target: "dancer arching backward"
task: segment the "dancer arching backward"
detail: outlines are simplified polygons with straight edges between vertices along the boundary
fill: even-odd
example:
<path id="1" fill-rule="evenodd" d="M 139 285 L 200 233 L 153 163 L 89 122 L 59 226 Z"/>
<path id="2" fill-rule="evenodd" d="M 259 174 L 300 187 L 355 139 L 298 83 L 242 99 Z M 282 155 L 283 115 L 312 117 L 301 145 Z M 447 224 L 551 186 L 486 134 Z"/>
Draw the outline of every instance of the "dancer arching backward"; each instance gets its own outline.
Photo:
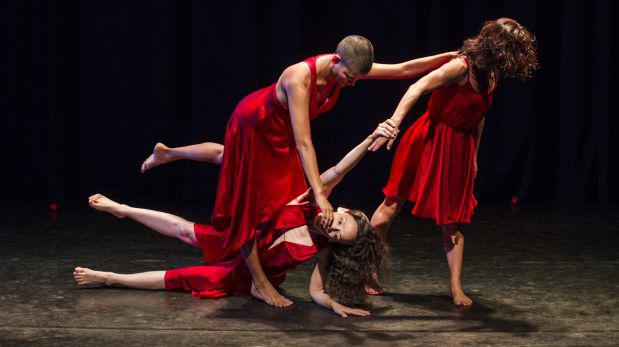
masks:
<path id="1" fill-rule="evenodd" d="M 461 282 L 461 274 L 464 242 L 459 223 L 469 223 L 477 202 L 473 195 L 474 180 L 477 172 L 477 154 L 485 116 L 492 102 L 492 96 L 500 77 L 529 78 L 533 69 L 538 68 L 534 36 L 516 21 L 506 18 L 486 22 L 477 36 L 465 40 L 457 57 L 419 80 L 409 88 L 401 100 L 391 119 L 399 127 L 402 120 L 422 94 L 433 91 L 426 111 L 404 134 L 395 154 L 388 182 L 383 191 L 386 197 L 372 217 L 372 224 L 384 238 L 406 199 L 415 203 L 411 214 L 427 218 L 433 218 L 443 231 L 443 244 L 451 275 L 451 293 L 454 305 L 472 305 L 472 300 L 464 294 Z M 379 138 L 370 150 L 375 150 L 388 141 Z"/>
<path id="2" fill-rule="evenodd" d="M 381 238 L 371 229 L 368 218 L 360 211 L 338 209 L 326 234 L 322 226 L 324 216 L 315 205 L 310 204 L 312 197 L 310 189 L 277 210 L 273 220 L 258 232 L 257 245 L 258 257 L 271 284 L 277 286 L 283 282 L 287 271 L 314 257 L 318 260 L 311 277 L 309 290 L 312 298 L 317 304 L 332 310 L 343 317 L 350 315 L 367 316 L 369 312 L 344 306 L 349 303 L 360 303 L 365 295 L 364 284 L 370 280 L 373 273 L 381 273 L 384 264 L 385 254 Z M 202 298 L 216 298 L 229 295 L 250 293 L 263 300 L 252 285 L 251 275 L 239 250 L 233 257 L 225 257 L 222 247 L 228 235 L 215 230 L 212 226 L 197 224 L 167 213 L 135 208 L 117 203 L 97 193 L 89 198 L 89 205 L 98 210 L 108 212 L 120 218 L 129 217 L 164 235 L 175 237 L 188 244 L 201 248 L 207 265 L 163 271 L 155 271 L 132 274 L 121 274 L 92 270 L 80 267 L 75 268 L 74 277 L 78 284 L 98 283 L 113 286 L 158 290 L 184 290 Z M 343 158 L 339 163 L 322 174 L 320 178 L 327 195 L 356 164 L 361 159 L 375 139 L 380 136 L 391 138 L 395 135 L 387 123 L 381 123 L 377 129 Z M 217 163 L 223 146 L 212 143 L 210 147 L 204 147 L 203 157 Z M 325 283 L 328 279 L 330 292 L 325 293 Z"/>
<path id="3" fill-rule="evenodd" d="M 360 78 L 410 78 L 431 70 L 448 61 L 455 54 L 449 53 L 393 65 L 373 64 L 373 48 L 368 40 L 360 36 L 348 36 L 339 43 L 335 54 L 327 54 L 314 57 L 289 67 L 283 72 L 275 84 L 248 95 L 236 107 L 228 123 L 224 142 L 226 149 L 222 158 L 215 206 L 211 221 L 212 227 L 219 231 L 227 230 L 229 237 L 222 245 L 226 258 L 241 249 L 251 273 L 256 292 L 266 303 L 280 307 L 292 304 L 272 287 L 262 271 L 255 247 L 257 227 L 272 218 L 277 210 L 307 189 L 306 178 L 312 189 L 316 202 L 324 215 L 322 228 L 326 228 L 333 220 L 333 212 L 320 179 L 310 132 L 310 120 L 333 107 L 342 87 L 351 86 Z M 144 162 L 142 171 L 154 166 L 152 160 Z"/>

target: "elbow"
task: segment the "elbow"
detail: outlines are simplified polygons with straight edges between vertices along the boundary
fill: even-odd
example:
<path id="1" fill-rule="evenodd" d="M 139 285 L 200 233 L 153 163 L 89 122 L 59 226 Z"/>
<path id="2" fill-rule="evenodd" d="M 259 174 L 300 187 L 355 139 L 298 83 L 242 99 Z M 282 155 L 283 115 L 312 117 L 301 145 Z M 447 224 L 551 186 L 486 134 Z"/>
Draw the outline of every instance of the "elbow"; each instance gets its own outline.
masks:
<path id="1" fill-rule="evenodd" d="M 307 152 L 308 151 L 313 147 L 311 141 L 300 140 L 302 141 L 296 141 L 296 148 L 298 152 L 303 153 Z"/>
<path id="2" fill-rule="evenodd" d="M 409 63 L 404 69 L 404 76 L 410 78 L 414 78 L 421 74 L 423 71 L 418 68 L 416 63 Z"/>
<path id="3" fill-rule="evenodd" d="M 321 297 L 322 299 L 322 292 L 320 291 L 310 289 L 309 292 L 311 300 L 317 303 L 321 303 L 322 302 Z"/>
<path id="4" fill-rule="evenodd" d="M 409 100 L 415 100 L 419 98 L 424 92 L 424 88 L 417 83 L 411 85 L 408 89 L 406 94 L 407 94 Z"/>

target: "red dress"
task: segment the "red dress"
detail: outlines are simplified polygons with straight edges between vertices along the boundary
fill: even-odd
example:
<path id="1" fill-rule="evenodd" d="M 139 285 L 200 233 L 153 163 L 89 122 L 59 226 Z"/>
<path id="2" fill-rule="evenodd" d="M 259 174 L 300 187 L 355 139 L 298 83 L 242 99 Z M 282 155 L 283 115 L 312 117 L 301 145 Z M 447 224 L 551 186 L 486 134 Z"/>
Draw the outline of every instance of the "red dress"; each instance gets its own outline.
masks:
<path id="1" fill-rule="evenodd" d="M 270 282 L 275 286 L 279 285 L 285 280 L 286 272 L 295 268 L 302 263 L 310 259 L 322 249 L 328 245 L 328 241 L 324 238 L 310 233 L 314 244 L 310 246 L 284 241 L 270 248 L 274 241 L 288 230 L 302 226 L 313 220 L 319 210 L 314 207 L 305 207 L 297 205 L 287 205 L 275 216 L 274 223 L 265 224 L 264 235 L 258 242 L 259 257 L 265 273 Z M 235 256 L 227 260 L 200 266 L 188 267 L 165 271 L 165 290 L 184 290 L 199 298 L 217 298 L 237 294 L 246 294 L 250 292 L 252 280 L 251 275 L 239 251 Z M 199 246 L 206 258 L 212 258 L 212 252 L 220 253 L 220 246 L 223 241 L 221 234 L 209 225 L 195 224 L 194 228 Z"/>
<path id="2" fill-rule="evenodd" d="M 258 225 L 272 219 L 274 214 L 284 205 L 305 191 L 307 187 L 302 166 L 297 152 L 291 125 L 290 115 L 286 106 L 277 100 L 276 83 L 246 96 L 237 106 L 228 123 L 225 138 L 225 147 L 218 184 L 216 202 L 210 222 L 216 230 L 227 235 L 223 246 L 223 258 L 229 257 L 255 237 Z M 317 105 L 316 61 L 319 55 L 303 61 L 309 66 L 311 74 L 309 113 L 310 119 L 314 119 L 318 114 L 330 110 L 336 102 L 340 89 L 337 85 L 331 96 L 321 105 Z"/>
<path id="3" fill-rule="evenodd" d="M 477 202 L 473 195 L 475 174 L 474 169 L 474 146 L 477 126 L 484 117 L 492 103 L 492 93 L 486 94 L 476 92 L 467 77 L 467 83 L 460 85 L 444 86 L 433 91 L 426 111 L 403 135 L 395 154 L 388 182 L 383 191 L 387 197 L 400 197 L 415 203 L 411 212 L 417 216 L 434 219 L 437 224 L 469 223 Z"/>

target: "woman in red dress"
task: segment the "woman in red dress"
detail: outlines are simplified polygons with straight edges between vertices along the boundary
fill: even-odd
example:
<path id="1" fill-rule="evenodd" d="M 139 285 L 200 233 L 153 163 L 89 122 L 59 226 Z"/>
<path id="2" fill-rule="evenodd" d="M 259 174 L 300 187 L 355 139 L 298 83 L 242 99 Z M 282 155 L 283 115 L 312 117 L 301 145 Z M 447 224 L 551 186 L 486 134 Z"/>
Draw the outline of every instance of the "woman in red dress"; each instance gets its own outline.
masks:
<path id="1" fill-rule="evenodd" d="M 368 218 L 359 211 L 340 209 L 334 213 L 334 220 L 326 235 L 321 227 L 324 217 L 317 206 L 310 204 L 311 190 L 307 190 L 277 210 L 272 221 L 268 221 L 258 230 L 257 244 L 258 256 L 270 284 L 276 287 L 283 282 L 287 271 L 314 257 L 318 260 L 310 281 L 310 295 L 316 303 L 344 317 L 348 314 L 366 316 L 369 312 L 344 306 L 349 303 L 358 303 L 365 297 L 364 285 L 372 276 L 373 272 L 381 272 L 384 259 L 384 248 L 380 237 L 371 229 Z M 196 224 L 166 213 L 136 208 L 119 204 L 97 193 L 89 198 L 89 203 L 92 208 L 114 214 L 120 218 L 129 217 L 167 236 L 175 237 L 202 250 L 206 265 L 163 271 L 155 271 L 133 274 L 120 274 L 98 271 L 77 267 L 73 273 L 78 284 L 100 283 L 105 285 L 158 290 L 185 290 L 200 298 L 217 298 L 230 295 L 250 293 L 255 296 L 259 296 L 252 284 L 252 277 L 240 251 L 230 254 L 223 247 L 228 239 L 228 232 L 217 230 L 211 225 Z M 375 131 L 349 153 L 335 166 L 319 176 L 327 195 L 346 173 L 351 170 L 362 157 L 373 142 L 379 136 L 394 137 L 391 126 L 383 122 Z M 213 158 L 209 161 L 217 163 L 222 150 L 221 145 L 212 143 L 209 150 L 204 151 L 202 158 Z M 325 281 L 329 279 L 330 294 L 325 293 Z"/>
<path id="2" fill-rule="evenodd" d="M 337 100 L 341 87 L 352 86 L 359 79 L 412 78 L 439 66 L 452 57 L 452 52 L 397 64 L 373 64 L 373 48 L 368 40 L 360 36 L 348 36 L 339 43 L 335 54 L 327 54 L 314 57 L 289 67 L 283 72 L 275 84 L 248 95 L 236 107 L 228 123 L 224 142 L 226 150 L 221 156 L 221 165 L 215 206 L 211 221 L 212 228 L 220 232 L 227 231 L 227 238 L 222 246 L 224 256 L 229 257 L 241 249 L 251 273 L 256 293 L 267 303 L 278 307 L 290 305 L 291 301 L 280 295 L 270 284 L 262 271 L 255 247 L 258 226 L 271 219 L 279 209 L 307 189 L 305 177 L 313 191 L 315 200 L 324 215 L 323 229 L 333 221 L 333 212 L 320 179 L 310 132 L 310 121 L 322 113 L 331 109 Z M 163 162 L 154 155 L 143 163 L 142 172 Z M 190 153 L 196 150 L 200 152 L 210 144 L 201 144 L 188 149 Z M 164 149 L 163 145 L 157 145 L 154 154 Z"/>
<path id="3" fill-rule="evenodd" d="M 477 171 L 477 152 L 486 114 L 492 103 L 493 93 L 500 77 L 512 77 L 527 78 L 537 66 L 535 39 L 520 23 L 508 18 L 486 22 L 477 36 L 465 40 L 457 57 L 419 80 L 408 89 L 391 118 L 397 128 L 421 95 L 433 91 L 426 111 L 405 133 L 395 153 L 389 179 L 384 189 L 385 199 L 375 212 L 371 222 L 383 238 L 406 200 L 414 203 L 412 215 L 434 219 L 443 231 L 443 243 L 451 275 L 450 286 L 453 303 L 458 306 L 472 305 L 472 300 L 464 294 L 461 282 L 461 274 L 464 240 L 459 224 L 469 223 L 477 202 L 473 195 L 474 181 Z M 374 151 L 388 140 L 378 139 L 370 149 Z"/>

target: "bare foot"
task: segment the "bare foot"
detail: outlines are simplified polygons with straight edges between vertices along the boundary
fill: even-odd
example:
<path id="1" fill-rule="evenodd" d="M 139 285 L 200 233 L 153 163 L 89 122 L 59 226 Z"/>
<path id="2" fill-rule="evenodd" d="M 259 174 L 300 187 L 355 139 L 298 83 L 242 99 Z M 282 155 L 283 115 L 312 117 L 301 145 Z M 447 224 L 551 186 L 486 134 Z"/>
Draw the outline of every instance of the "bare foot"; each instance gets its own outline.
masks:
<path id="1" fill-rule="evenodd" d="M 281 308 L 289 306 L 293 304 L 293 302 L 283 296 L 274 288 L 269 283 L 266 285 L 256 286 L 255 283 L 252 283 L 251 291 L 251 295 L 258 299 L 262 300 L 269 305 Z"/>
<path id="2" fill-rule="evenodd" d="M 458 285 L 451 284 L 450 289 L 452 299 L 452 303 L 456 306 L 461 307 L 465 307 L 470 306 L 473 304 L 473 300 L 468 297 L 464 292 L 462 288 L 461 284 L 456 284 Z"/>
<path id="3" fill-rule="evenodd" d="M 154 148 L 152 154 L 142 163 L 141 168 L 141 172 L 143 173 L 148 170 L 155 167 L 166 163 L 170 161 L 169 151 L 169 147 L 161 143 L 157 143 Z"/>
<path id="4" fill-rule="evenodd" d="M 74 279 L 78 285 L 95 284 L 107 284 L 106 282 L 108 281 L 110 272 L 95 271 L 87 268 L 77 267 L 74 270 Z"/>
<path id="5" fill-rule="evenodd" d="M 385 292 L 380 283 L 378 279 L 376 274 L 373 274 L 373 280 L 365 284 L 364 289 L 365 287 L 365 292 L 369 295 L 383 295 Z"/>
<path id="6" fill-rule="evenodd" d="M 91 207 L 97 210 L 110 213 L 114 215 L 119 218 L 124 218 L 125 216 L 122 210 L 124 206 L 115 202 L 100 194 L 96 194 L 89 197 L 88 202 Z"/>

